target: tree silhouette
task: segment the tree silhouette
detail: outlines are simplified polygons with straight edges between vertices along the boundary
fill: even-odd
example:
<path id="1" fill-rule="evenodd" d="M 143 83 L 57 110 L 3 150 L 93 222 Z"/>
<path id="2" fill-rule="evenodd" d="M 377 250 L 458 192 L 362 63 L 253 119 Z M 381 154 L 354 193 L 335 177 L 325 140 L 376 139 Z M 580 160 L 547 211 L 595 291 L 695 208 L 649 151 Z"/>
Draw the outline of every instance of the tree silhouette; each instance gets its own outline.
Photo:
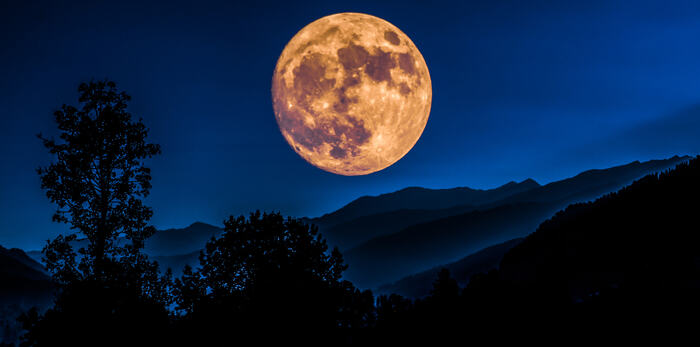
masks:
<path id="1" fill-rule="evenodd" d="M 330 251 L 314 225 L 310 226 L 297 219 L 282 217 L 279 213 L 263 214 L 255 212 L 247 219 L 243 217 L 231 217 L 225 221 L 225 230 L 221 237 L 210 241 L 200 256 L 201 268 L 195 271 L 187 267 L 182 278 L 177 280 L 175 285 L 179 308 L 184 315 L 187 331 L 202 331 L 196 336 L 206 336 L 217 341 L 234 326 L 238 328 L 237 339 L 252 339 L 269 342 L 283 335 L 255 334 L 261 330 L 287 331 L 284 340 L 297 337 L 304 341 L 311 341 L 321 336 L 320 332 L 338 335 L 343 328 L 353 328 L 370 325 L 373 320 L 373 298 L 370 292 L 359 292 L 351 283 L 341 280 L 342 272 L 347 268 L 338 249 Z"/>
<path id="2" fill-rule="evenodd" d="M 41 185 L 50 201 L 58 207 L 53 217 L 55 221 L 68 223 L 72 229 L 85 236 L 89 242 L 87 249 L 80 249 L 81 261 L 79 267 L 70 259 L 73 255 L 63 245 L 76 238 L 76 234 L 54 240 L 44 250 L 48 269 L 58 275 L 59 280 L 67 280 L 81 274 L 102 277 L 108 259 L 137 257 L 145 239 L 156 230 L 146 224 L 152 215 L 152 210 L 143 204 L 141 198 L 146 197 L 151 187 L 150 169 L 144 165 L 144 160 L 160 153 L 159 145 L 147 143 L 148 130 L 141 120 L 133 121 L 132 116 L 126 109 L 131 96 L 117 90 L 115 82 L 110 81 L 82 83 L 79 88 L 81 108 L 65 105 L 53 113 L 60 133 L 60 141 L 39 136 L 45 147 L 59 159 L 48 166 L 37 170 L 41 179 Z M 117 243 L 120 237 L 126 238 L 129 242 Z"/>
<path id="3" fill-rule="evenodd" d="M 448 303 L 455 300 L 459 297 L 459 292 L 460 290 L 456 280 L 452 278 L 448 269 L 444 268 L 439 271 L 437 278 L 433 284 L 433 288 L 431 291 L 431 293 L 433 300 L 438 301 L 442 304 L 444 302 Z"/>
<path id="4" fill-rule="evenodd" d="M 376 308 L 377 314 L 377 327 L 381 329 L 386 329 L 395 330 L 405 326 L 410 317 L 408 317 L 409 313 L 413 310 L 413 302 L 397 294 L 392 294 L 388 295 L 382 295 L 377 298 Z"/>
<path id="5" fill-rule="evenodd" d="M 145 240 L 156 230 L 147 224 L 153 212 L 141 200 L 150 193 L 150 170 L 143 161 L 161 152 L 158 145 L 147 143 L 148 130 L 140 119 L 135 122 L 127 110 L 128 94 L 117 90 L 115 83 L 110 81 L 82 83 L 78 88 L 80 107 L 64 105 L 54 115 L 60 134 L 59 141 L 38 135 L 44 145 L 58 160 L 48 166 L 38 169 L 42 187 L 50 201 L 58 205 L 53 220 L 66 223 L 76 232 L 50 240 L 43 249 L 44 261 L 60 288 L 54 306 L 43 315 L 31 311 L 22 318 L 28 331 L 23 338 L 25 346 L 64 345 L 111 345 L 126 341 L 135 337 L 157 336 L 159 329 L 167 328 L 170 275 L 160 276 L 157 265 L 140 252 Z M 73 249 L 72 241 L 76 240 L 79 234 L 87 239 L 87 248 Z"/>

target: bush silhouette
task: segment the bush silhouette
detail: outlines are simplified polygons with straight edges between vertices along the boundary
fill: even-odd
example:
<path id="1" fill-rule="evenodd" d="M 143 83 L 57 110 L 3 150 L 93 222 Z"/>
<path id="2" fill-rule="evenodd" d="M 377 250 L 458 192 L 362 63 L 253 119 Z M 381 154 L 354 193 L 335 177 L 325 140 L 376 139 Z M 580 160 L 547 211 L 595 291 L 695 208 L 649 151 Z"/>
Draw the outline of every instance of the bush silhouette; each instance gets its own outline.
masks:
<path id="1" fill-rule="evenodd" d="M 234 328 L 237 339 L 272 342 L 278 338 L 299 340 L 308 342 L 320 341 L 330 336 L 346 338 L 348 328 L 370 327 L 374 319 L 374 305 L 371 293 L 358 291 L 351 283 L 341 280 L 342 272 L 347 268 L 338 249 L 330 251 L 314 225 L 310 226 L 297 219 L 285 218 L 278 213 L 266 213 L 254 212 L 247 219 L 243 217 L 230 217 L 225 223 L 225 232 L 218 238 L 210 241 L 200 256 L 200 268 L 195 271 L 187 267 L 182 278 L 176 280 L 175 289 L 182 314 L 183 331 L 199 331 L 195 335 L 220 340 Z M 263 333 L 270 330 L 287 332 L 283 335 Z"/>

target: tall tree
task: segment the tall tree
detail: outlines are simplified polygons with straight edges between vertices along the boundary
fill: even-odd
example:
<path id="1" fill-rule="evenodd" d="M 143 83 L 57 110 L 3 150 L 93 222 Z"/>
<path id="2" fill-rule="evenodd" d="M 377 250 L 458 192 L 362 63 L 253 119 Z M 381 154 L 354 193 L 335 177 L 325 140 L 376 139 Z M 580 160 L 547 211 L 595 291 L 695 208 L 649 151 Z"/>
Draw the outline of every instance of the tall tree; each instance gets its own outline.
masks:
<path id="1" fill-rule="evenodd" d="M 58 236 L 44 247 L 44 260 L 59 286 L 54 306 L 41 315 L 34 310 L 21 318 L 27 333 L 22 337 L 24 346 L 52 346 L 61 345 L 84 346 L 107 346 L 131 343 L 156 345 L 168 336 L 169 318 L 167 307 L 170 301 L 169 290 L 171 283 L 170 272 L 160 276 L 157 263 L 151 262 L 140 251 L 145 241 L 155 230 L 147 224 L 153 212 L 141 200 L 149 194 L 151 174 L 144 161 L 160 152 L 160 146 L 146 142 L 148 131 L 140 119 L 134 121 L 126 106 L 130 98 L 125 92 L 118 91 L 114 82 L 101 81 L 81 84 L 79 88 L 79 107 L 64 105 L 54 113 L 60 134 L 59 141 L 40 136 L 45 146 L 58 159 L 49 166 L 37 169 L 48 198 L 58 206 L 53 217 L 55 221 L 68 223 L 74 232 L 66 236 Z M 87 246 L 74 251 L 73 244 L 79 233 L 88 239 Z"/>
<path id="2" fill-rule="evenodd" d="M 136 257 L 146 238 L 154 232 L 154 227 L 146 225 L 153 211 L 142 203 L 142 198 L 147 196 L 151 187 L 151 170 L 144 165 L 144 160 L 160 153 L 159 145 L 146 142 L 148 131 L 141 119 L 134 121 L 127 109 L 127 104 L 131 97 L 122 91 L 118 91 L 113 81 L 100 81 L 81 84 L 78 88 L 80 107 L 65 105 L 53 113 L 60 132 L 60 141 L 38 135 L 46 148 L 57 157 L 57 161 L 48 166 L 38 169 L 42 188 L 46 190 L 47 197 L 58 207 L 53 217 L 55 221 L 68 223 L 72 229 L 85 236 L 89 241 L 88 248 L 79 250 L 82 257 L 80 265 L 76 268 L 75 261 L 70 260 L 71 251 L 65 244 L 76 238 L 75 234 L 59 238 L 48 244 L 44 251 L 48 268 L 62 280 L 82 274 L 89 274 L 99 277 L 104 275 L 105 260 L 124 257 Z M 116 244 L 119 237 L 124 237 L 131 242 Z"/>

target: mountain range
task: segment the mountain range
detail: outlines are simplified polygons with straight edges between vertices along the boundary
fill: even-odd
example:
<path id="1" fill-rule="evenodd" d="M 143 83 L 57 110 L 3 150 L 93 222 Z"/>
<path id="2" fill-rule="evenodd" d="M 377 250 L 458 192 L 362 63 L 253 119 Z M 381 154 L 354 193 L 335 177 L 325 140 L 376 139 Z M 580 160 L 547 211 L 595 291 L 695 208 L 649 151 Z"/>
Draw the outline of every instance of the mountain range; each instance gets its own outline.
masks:
<path id="1" fill-rule="evenodd" d="M 52 299 L 51 293 L 54 288 L 50 278 L 44 270 L 43 266 L 28 256 L 21 249 L 6 249 L 0 245 L 0 341 L 17 341 L 17 333 L 20 328 L 20 323 L 16 321 L 17 317 L 31 307 L 48 307 Z"/>
<path id="2" fill-rule="evenodd" d="M 700 284 L 700 234 L 696 223 L 700 192 L 700 156 L 671 170 L 656 174 L 648 175 L 617 191 L 603 196 L 591 202 L 572 204 L 541 224 L 536 230 L 504 254 L 498 268 L 472 277 L 467 289 L 474 295 L 472 299 L 490 310 L 500 303 L 513 303 L 512 299 L 520 300 L 526 296 L 528 303 L 520 302 L 520 306 L 533 305 L 542 310 L 547 305 L 560 308 L 563 303 L 580 303 L 576 316 L 599 312 L 601 308 L 610 310 L 611 316 L 594 316 L 600 319 L 610 319 L 616 326 L 623 317 L 641 316 L 645 319 L 664 320 L 678 316 L 691 323 L 700 302 L 698 291 Z"/>
<path id="3" fill-rule="evenodd" d="M 186 264 L 194 266 L 198 263 L 198 259 L 199 251 L 203 249 L 209 240 L 218 236 L 223 232 L 223 229 L 206 223 L 196 222 L 184 228 L 175 228 L 160 230 L 156 231 L 150 238 L 146 240 L 143 252 L 148 255 L 151 259 L 158 261 L 162 269 L 171 268 L 175 275 L 179 274 Z M 37 262 L 42 262 L 42 251 L 34 250 L 27 252 L 27 255 Z M 87 247 L 87 239 L 79 239 L 72 243 L 74 248 Z"/>
<path id="4" fill-rule="evenodd" d="M 666 170 L 690 159 L 676 156 L 665 160 L 637 161 L 624 165 L 610 168 L 585 171 L 571 178 L 540 185 L 531 180 L 506 185 L 492 190 L 481 191 L 466 203 L 460 204 L 459 200 L 449 200 L 452 206 L 440 209 L 431 201 L 410 197 L 414 191 L 426 195 L 424 190 L 406 190 L 393 193 L 392 199 L 380 195 L 374 198 L 384 202 L 383 210 L 394 209 L 393 212 L 383 212 L 362 216 L 348 220 L 347 215 L 358 215 L 357 208 L 359 203 L 353 202 L 335 212 L 310 221 L 318 224 L 320 230 L 329 241 L 341 249 L 349 266 L 344 276 L 361 288 L 374 288 L 429 269 L 438 265 L 450 263 L 486 247 L 527 235 L 536 229 L 541 222 L 569 204 L 587 201 L 616 190 L 647 174 Z M 381 225 L 393 225 L 375 232 L 373 228 L 361 229 L 348 245 L 340 241 L 350 239 L 346 236 L 352 225 L 367 225 L 367 220 L 379 220 Z M 372 197 L 364 197 L 362 204 L 371 206 Z M 469 191 L 463 188 L 444 191 L 451 195 L 456 191 Z M 406 226 L 409 217 L 420 222 Z M 369 208 L 369 213 L 375 213 L 377 209 Z"/>
<path id="5" fill-rule="evenodd" d="M 424 297 L 430 294 L 433 287 L 433 283 L 436 279 L 440 270 L 447 269 L 456 280 L 459 287 L 465 287 L 472 276 L 480 273 L 484 273 L 497 268 L 505 253 L 521 242 L 524 238 L 517 238 L 495 245 L 487 247 L 479 251 L 469 255 L 455 262 L 438 266 L 426 271 L 411 275 L 393 283 L 383 285 L 376 289 L 375 294 L 382 295 L 398 294 L 406 297 L 415 299 Z"/>
<path id="6" fill-rule="evenodd" d="M 591 200 L 618 189 L 647 174 L 665 170 L 690 158 L 676 156 L 665 160 L 639 161 L 606 169 L 587 171 L 573 177 L 543 185 L 529 179 L 519 182 L 510 182 L 497 188 L 484 190 L 461 187 L 449 189 L 432 189 L 413 187 L 377 196 L 364 196 L 331 213 L 315 218 L 306 218 L 307 222 L 318 225 L 321 232 L 331 245 L 341 248 L 349 267 L 344 276 L 361 288 L 389 288 L 393 282 L 401 283 L 403 277 L 414 275 L 444 264 L 450 264 L 490 246 L 523 237 L 535 230 L 541 222 L 569 204 Z M 176 277 L 185 265 L 197 266 L 199 252 L 208 240 L 224 231 L 220 227 L 198 222 L 185 228 L 160 230 L 146 242 L 144 252 L 161 264 L 162 268 L 172 268 Z M 40 261 L 40 251 L 27 252 L 34 259 Z"/>
<path id="7" fill-rule="evenodd" d="M 413 187 L 382 195 L 360 197 L 337 211 L 315 218 L 304 218 L 308 222 L 317 225 L 329 244 L 340 248 L 349 267 L 343 276 L 360 288 L 372 288 L 378 294 L 397 293 L 407 297 L 418 298 L 428 295 L 438 272 L 443 268 L 450 270 L 460 286 L 487 288 L 511 287 L 536 288 L 537 292 L 564 288 L 572 300 L 589 300 L 591 293 L 629 286 L 656 278 L 668 282 L 679 278 L 694 282 L 696 252 L 688 247 L 697 243 L 695 232 L 683 227 L 694 217 L 692 207 L 698 188 L 698 158 L 689 166 L 690 157 L 676 156 L 665 160 L 639 161 L 606 169 L 585 171 L 573 177 L 542 185 L 531 179 L 506 184 L 494 189 L 482 190 L 463 187 L 448 189 L 432 189 Z M 53 284 L 43 268 L 40 251 L 25 251 L 0 247 L 0 341 L 14 341 L 20 328 L 15 318 L 32 306 L 44 308 L 51 304 Z M 199 253 L 208 240 L 220 236 L 223 228 L 198 222 L 184 228 L 159 230 L 146 242 L 145 253 L 178 276 L 185 265 L 197 266 Z M 77 240 L 74 247 L 85 247 L 86 240 Z M 674 170 L 660 175 L 656 174 L 679 166 Z M 667 230 L 662 236 L 657 230 Z"/>

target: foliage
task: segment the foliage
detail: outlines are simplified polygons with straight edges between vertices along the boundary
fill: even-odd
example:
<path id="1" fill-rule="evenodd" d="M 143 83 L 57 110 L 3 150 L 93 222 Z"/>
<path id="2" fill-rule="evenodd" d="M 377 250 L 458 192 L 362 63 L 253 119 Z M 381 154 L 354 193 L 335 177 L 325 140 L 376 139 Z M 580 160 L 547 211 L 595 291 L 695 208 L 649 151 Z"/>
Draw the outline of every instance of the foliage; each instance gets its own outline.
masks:
<path id="1" fill-rule="evenodd" d="M 171 282 L 169 275 L 161 276 L 156 264 L 142 259 L 136 263 L 121 261 L 106 261 L 102 278 L 91 277 L 62 286 L 54 306 L 41 315 L 36 311 L 31 311 L 20 318 L 27 332 L 23 337 L 23 346 L 121 346 L 127 344 L 155 344 L 168 339 L 169 330 L 169 313 L 165 304 L 170 301 L 168 290 Z"/>
<path id="2" fill-rule="evenodd" d="M 82 83 L 78 89 L 80 107 L 64 105 L 53 114 L 61 134 L 58 141 L 38 135 L 44 145 L 57 159 L 53 164 L 38 169 L 42 187 L 50 201 L 58 205 L 53 220 L 66 223 L 76 232 L 49 241 L 43 250 L 43 259 L 59 288 L 54 306 L 41 316 L 34 310 L 21 317 L 27 332 L 23 338 L 25 346 L 84 345 L 108 345 L 126 341 L 148 331 L 151 336 L 156 336 L 169 325 L 167 306 L 170 301 L 171 272 L 161 276 L 157 263 L 151 262 L 140 252 L 145 240 L 156 230 L 147 224 L 153 212 L 141 200 L 149 194 L 151 174 L 144 161 L 161 152 L 158 145 L 147 143 L 148 130 L 141 120 L 134 121 L 126 108 L 130 97 L 124 92 L 118 91 L 113 81 Z M 74 249 L 73 245 L 79 234 L 88 239 L 87 248 Z"/>
<path id="3" fill-rule="evenodd" d="M 279 213 L 263 214 L 255 212 L 247 219 L 242 216 L 236 218 L 232 217 L 225 221 L 225 230 L 221 237 L 210 241 L 200 256 L 200 268 L 194 271 L 190 268 L 185 269 L 183 277 L 175 281 L 175 292 L 179 309 L 183 315 L 183 321 L 190 329 L 210 331 L 207 336 L 217 336 L 216 327 L 233 325 L 239 327 L 242 339 L 252 332 L 267 327 L 292 331 L 298 334 L 313 328 L 323 331 L 368 326 L 373 319 L 373 298 L 370 292 L 359 292 L 351 283 L 341 280 L 342 272 L 347 268 L 339 251 L 333 248 L 329 253 L 327 243 L 319 236 L 316 226 L 310 226 L 297 219 L 282 217 Z"/>
<path id="4" fill-rule="evenodd" d="M 156 230 L 146 224 L 152 215 L 152 210 L 143 204 L 142 198 L 147 196 L 151 187 L 151 170 L 144 165 L 144 160 L 160 153 L 160 146 L 146 142 L 148 130 L 141 120 L 133 121 L 132 116 L 126 109 L 131 96 L 117 90 L 115 83 L 110 81 L 82 83 L 79 88 L 81 108 L 64 105 L 53 114 L 60 132 L 60 141 L 39 136 L 45 146 L 58 160 L 48 166 L 37 169 L 41 179 L 41 185 L 50 201 L 58 206 L 53 217 L 55 221 L 68 223 L 72 229 L 85 236 L 89 241 L 89 248 L 78 250 L 81 259 L 77 265 L 74 255 L 66 244 L 75 239 L 75 234 L 58 238 L 49 243 L 44 250 L 47 267 L 63 282 L 73 280 L 82 275 L 101 275 L 105 261 L 111 258 L 136 257 L 146 238 Z M 126 238 L 129 242 L 118 243 L 120 237 Z"/>

